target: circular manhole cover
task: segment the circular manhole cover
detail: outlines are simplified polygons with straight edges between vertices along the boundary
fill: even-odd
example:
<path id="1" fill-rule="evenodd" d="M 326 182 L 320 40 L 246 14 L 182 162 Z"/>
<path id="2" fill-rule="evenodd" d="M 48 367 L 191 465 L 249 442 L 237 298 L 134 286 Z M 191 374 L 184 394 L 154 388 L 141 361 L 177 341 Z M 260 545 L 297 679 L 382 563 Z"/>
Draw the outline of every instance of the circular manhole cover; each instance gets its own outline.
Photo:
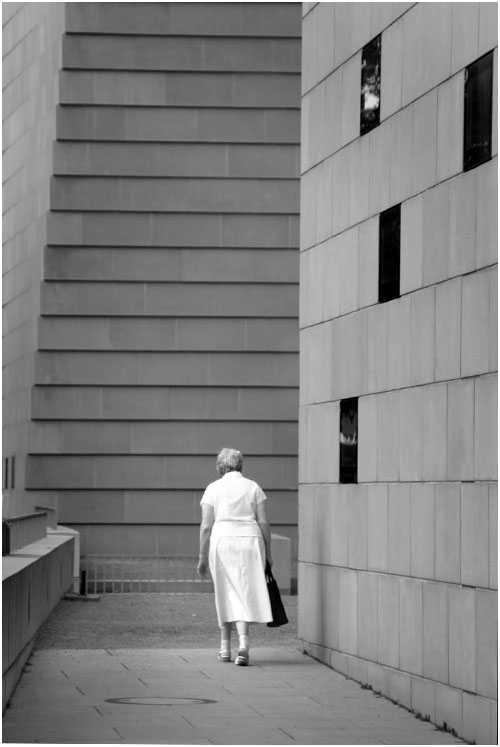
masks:
<path id="1" fill-rule="evenodd" d="M 159 696 L 143 696 L 139 697 L 132 697 L 114 698 L 106 699 L 106 702 L 115 704 L 134 705 L 145 705 L 149 706 L 156 705 L 163 706 L 186 705 L 194 705 L 216 703 L 217 701 L 208 699 L 198 698 Z"/>

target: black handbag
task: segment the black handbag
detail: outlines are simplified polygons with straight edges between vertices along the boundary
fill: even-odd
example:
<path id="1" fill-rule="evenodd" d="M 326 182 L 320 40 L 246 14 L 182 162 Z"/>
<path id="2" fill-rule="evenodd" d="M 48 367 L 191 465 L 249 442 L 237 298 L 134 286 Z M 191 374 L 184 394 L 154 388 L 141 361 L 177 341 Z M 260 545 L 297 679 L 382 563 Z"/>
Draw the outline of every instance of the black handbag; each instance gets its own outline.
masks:
<path id="1" fill-rule="evenodd" d="M 270 566 L 266 562 L 265 574 L 273 618 L 272 622 L 267 623 L 267 627 L 278 627 L 288 623 L 288 619 L 282 602 L 281 597 L 277 583 L 272 573 Z"/>

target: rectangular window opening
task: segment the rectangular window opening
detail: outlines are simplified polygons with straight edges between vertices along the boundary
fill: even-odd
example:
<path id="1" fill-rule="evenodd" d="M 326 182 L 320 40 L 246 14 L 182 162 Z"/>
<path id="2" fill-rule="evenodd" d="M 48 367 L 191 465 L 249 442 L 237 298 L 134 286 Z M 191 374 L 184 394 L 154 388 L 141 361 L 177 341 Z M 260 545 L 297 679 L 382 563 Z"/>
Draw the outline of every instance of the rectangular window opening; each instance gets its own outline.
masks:
<path id="1" fill-rule="evenodd" d="M 358 427 L 358 398 L 350 398 L 340 401 L 340 440 L 339 483 L 357 483 Z"/>
<path id="2" fill-rule="evenodd" d="M 470 170 L 491 159 L 492 149 L 493 69 L 493 52 L 489 52 L 466 68 L 465 73 L 464 98 L 464 171 Z"/>
<path id="3" fill-rule="evenodd" d="M 15 489 L 15 457 L 14 455 L 11 459 L 11 489 Z"/>
<path id="4" fill-rule="evenodd" d="M 379 35 L 365 46 L 362 51 L 361 82 L 360 132 L 361 136 L 380 124 L 380 98 L 381 44 L 381 36 Z"/>
<path id="5" fill-rule="evenodd" d="M 9 462 L 8 458 L 4 458 L 4 489 L 8 489 L 9 485 Z"/>
<path id="6" fill-rule="evenodd" d="M 400 297 L 400 222 L 401 206 L 398 204 L 381 213 L 379 221 L 379 304 Z"/>

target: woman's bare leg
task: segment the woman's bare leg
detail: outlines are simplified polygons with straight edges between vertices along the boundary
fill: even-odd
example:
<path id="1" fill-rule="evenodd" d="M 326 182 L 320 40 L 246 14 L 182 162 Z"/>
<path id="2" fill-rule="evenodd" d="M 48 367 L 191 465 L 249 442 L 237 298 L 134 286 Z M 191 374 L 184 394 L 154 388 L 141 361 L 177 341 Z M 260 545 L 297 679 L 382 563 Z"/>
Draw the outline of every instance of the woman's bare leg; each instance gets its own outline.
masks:
<path id="1" fill-rule="evenodd" d="M 236 626 L 239 638 L 238 656 L 235 663 L 238 665 L 244 665 L 248 664 L 249 654 L 248 656 L 249 644 L 249 623 L 245 621 L 237 621 Z"/>

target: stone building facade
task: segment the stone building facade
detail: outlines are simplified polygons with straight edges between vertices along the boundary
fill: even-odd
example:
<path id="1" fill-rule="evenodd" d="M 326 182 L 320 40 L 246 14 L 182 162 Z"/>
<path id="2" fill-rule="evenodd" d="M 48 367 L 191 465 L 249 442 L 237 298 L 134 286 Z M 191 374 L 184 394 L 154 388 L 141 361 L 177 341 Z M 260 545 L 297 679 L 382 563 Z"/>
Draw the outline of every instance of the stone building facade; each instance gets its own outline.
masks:
<path id="1" fill-rule="evenodd" d="M 274 531 L 292 538 L 296 554 L 297 490 L 300 69 L 301 6 L 294 3 L 8 3 L 4 5 L 4 108 L 6 143 L 4 159 L 4 312 L 6 332 L 4 354 L 4 486 L 7 516 L 39 505 L 57 505 L 59 520 L 81 531 L 82 553 L 188 554 L 197 552 L 200 497 L 206 484 L 216 478 L 215 455 L 223 445 L 233 445 L 244 452 L 246 473 L 264 485 Z"/>
<path id="2" fill-rule="evenodd" d="M 478 744 L 496 743 L 497 530 L 497 7 L 495 3 L 305 3 L 303 7 L 300 321 L 301 379 L 299 461 L 299 634 L 312 656 Z"/>

